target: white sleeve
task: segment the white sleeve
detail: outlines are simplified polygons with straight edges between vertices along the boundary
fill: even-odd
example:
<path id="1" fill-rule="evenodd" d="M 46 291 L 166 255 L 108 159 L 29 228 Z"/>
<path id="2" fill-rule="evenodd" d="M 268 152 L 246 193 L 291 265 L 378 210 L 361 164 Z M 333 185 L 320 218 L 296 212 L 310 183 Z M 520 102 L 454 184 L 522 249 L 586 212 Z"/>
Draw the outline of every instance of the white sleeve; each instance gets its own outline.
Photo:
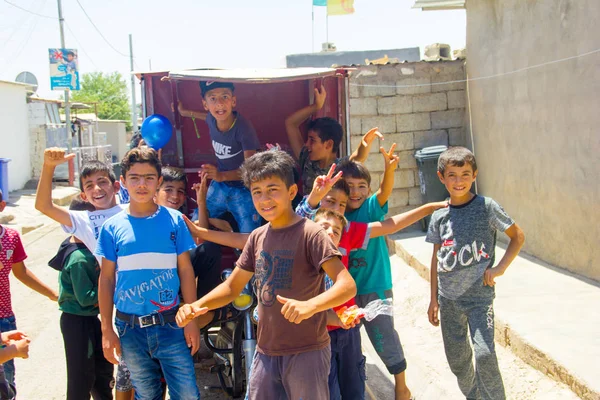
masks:
<path id="1" fill-rule="evenodd" d="M 71 221 L 71 228 L 65 225 L 61 225 L 64 232 L 73 235 L 78 236 L 78 232 L 80 232 L 84 224 L 89 224 L 89 220 L 88 211 L 74 211 L 68 210 Z"/>

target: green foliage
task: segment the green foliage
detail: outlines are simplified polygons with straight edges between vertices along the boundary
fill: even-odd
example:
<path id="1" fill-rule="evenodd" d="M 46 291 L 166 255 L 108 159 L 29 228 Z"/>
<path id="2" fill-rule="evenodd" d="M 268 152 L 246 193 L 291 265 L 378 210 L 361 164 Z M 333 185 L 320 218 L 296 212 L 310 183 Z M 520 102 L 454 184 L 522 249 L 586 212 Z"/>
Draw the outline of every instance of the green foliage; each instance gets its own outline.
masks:
<path id="1" fill-rule="evenodd" d="M 84 103 L 89 102 L 98 102 L 98 117 L 102 119 L 123 120 L 127 121 L 127 129 L 131 131 L 131 119 L 129 99 L 127 95 L 127 85 L 122 75 L 118 72 L 109 73 L 95 72 L 84 74 L 81 78 L 81 91 L 71 91 L 71 101 Z"/>

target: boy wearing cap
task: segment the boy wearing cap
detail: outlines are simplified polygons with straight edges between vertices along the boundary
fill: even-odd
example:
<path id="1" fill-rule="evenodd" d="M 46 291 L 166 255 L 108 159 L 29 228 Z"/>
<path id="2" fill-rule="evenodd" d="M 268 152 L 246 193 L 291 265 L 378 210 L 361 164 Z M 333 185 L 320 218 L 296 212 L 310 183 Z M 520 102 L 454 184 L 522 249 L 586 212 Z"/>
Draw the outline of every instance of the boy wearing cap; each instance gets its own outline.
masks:
<path id="1" fill-rule="evenodd" d="M 233 215 L 239 227 L 240 232 L 246 233 L 252 231 L 260 225 L 260 218 L 253 205 L 250 193 L 241 181 L 240 168 L 245 159 L 253 155 L 260 146 L 256 132 L 252 124 L 233 109 L 236 104 L 236 98 L 234 94 L 234 84 L 227 82 L 204 81 L 200 83 L 203 107 L 208 113 L 186 110 L 180 102 L 178 108 L 179 114 L 184 117 L 205 120 L 209 128 L 209 132 L 217 161 L 217 166 L 209 164 L 203 164 L 200 174 L 212 180 L 207 195 L 207 208 L 210 217 L 217 218 L 228 211 Z"/>

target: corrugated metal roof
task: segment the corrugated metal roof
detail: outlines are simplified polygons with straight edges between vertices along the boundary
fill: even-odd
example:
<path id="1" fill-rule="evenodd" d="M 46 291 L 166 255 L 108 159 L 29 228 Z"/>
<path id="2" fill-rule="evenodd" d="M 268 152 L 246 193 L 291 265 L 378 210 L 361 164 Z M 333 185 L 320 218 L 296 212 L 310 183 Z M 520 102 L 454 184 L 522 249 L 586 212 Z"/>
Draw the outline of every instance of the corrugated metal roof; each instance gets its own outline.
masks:
<path id="1" fill-rule="evenodd" d="M 412 8 L 420 8 L 424 11 L 429 10 L 444 10 L 465 9 L 465 0 L 415 0 L 415 3 Z"/>
<path id="2" fill-rule="evenodd" d="M 181 80 L 181 79 L 202 81 L 207 80 L 247 83 L 264 83 L 282 81 L 289 81 L 322 77 L 335 75 L 337 69 L 329 68 L 279 68 L 277 69 L 224 69 L 220 70 L 216 69 L 175 71 L 169 72 L 169 79 Z"/>

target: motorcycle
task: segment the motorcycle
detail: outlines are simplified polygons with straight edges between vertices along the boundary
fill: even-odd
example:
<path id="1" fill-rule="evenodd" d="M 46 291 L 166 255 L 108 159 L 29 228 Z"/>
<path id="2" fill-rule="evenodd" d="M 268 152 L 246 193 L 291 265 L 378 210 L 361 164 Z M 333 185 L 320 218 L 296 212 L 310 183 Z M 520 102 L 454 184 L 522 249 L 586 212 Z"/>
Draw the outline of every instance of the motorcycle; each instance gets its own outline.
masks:
<path id="1" fill-rule="evenodd" d="M 221 387 L 230 397 L 237 398 L 242 396 L 249 381 L 250 369 L 256 348 L 256 320 L 254 311 L 258 303 L 250 281 L 234 301 L 221 310 L 222 318 L 218 318 L 202 329 L 204 340 L 207 346 L 213 353 L 216 363 L 211 369 L 211 373 L 217 373 Z M 232 273 L 232 269 L 225 269 L 220 276 L 224 282 Z"/>

